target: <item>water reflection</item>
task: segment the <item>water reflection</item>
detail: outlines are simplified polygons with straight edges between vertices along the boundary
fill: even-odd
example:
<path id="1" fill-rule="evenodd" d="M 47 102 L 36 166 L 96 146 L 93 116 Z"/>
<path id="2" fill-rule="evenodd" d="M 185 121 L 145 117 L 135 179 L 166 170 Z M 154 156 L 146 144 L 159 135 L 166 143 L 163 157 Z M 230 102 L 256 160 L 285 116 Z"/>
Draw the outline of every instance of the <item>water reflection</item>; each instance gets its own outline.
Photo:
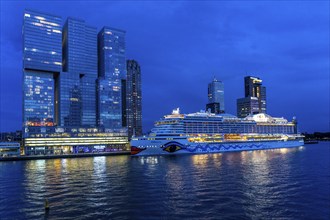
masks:
<path id="1" fill-rule="evenodd" d="M 304 148 L 300 147 L 298 148 L 288 148 L 265 150 L 233 152 L 218 154 L 203 154 L 191 156 L 191 162 L 195 169 L 195 173 L 190 181 L 192 186 L 198 186 L 195 196 L 198 197 L 208 195 L 208 190 L 211 188 L 221 187 L 226 190 L 223 197 L 226 198 L 225 194 L 241 194 L 246 202 L 243 207 L 247 213 L 254 213 L 254 215 L 248 215 L 248 219 L 256 217 L 262 219 L 266 218 L 264 210 L 270 207 L 275 207 L 280 201 L 285 199 L 285 194 L 281 193 L 289 187 L 285 184 L 280 184 L 289 182 L 290 175 L 294 172 L 291 163 L 291 159 L 297 152 L 301 152 Z M 208 176 L 208 182 L 204 181 L 204 176 Z M 226 199 L 235 200 L 231 195 Z M 236 185 L 228 184 L 230 182 Z M 167 184 L 171 184 L 170 180 Z M 255 214 L 257 213 L 264 213 L 262 214 Z M 213 197 L 211 195 L 209 199 Z"/>
<path id="2" fill-rule="evenodd" d="M 265 150 L 255 150 L 251 151 L 233 152 L 220 153 L 208 154 L 200 154 L 192 155 L 191 158 L 192 162 L 195 166 L 200 168 L 207 167 L 208 163 L 211 163 L 218 167 L 221 166 L 222 161 L 225 160 L 226 164 L 232 165 L 236 165 L 237 163 L 241 163 L 242 165 L 253 164 L 257 165 L 262 163 L 264 167 L 268 165 L 269 161 L 280 156 L 285 157 L 285 155 L 291 153 L 303 150 L 305 147 L 300 147 L 298 148 L 285 148 Z M 142 164 L 146 159 L 141 159 Z"/>
<path id="3" fill-rule="evenodd" d="M 61 159 L 57 159 L 53 160 L 48 160 L 47 162 L 47 166 L 49 161 L 49 165 L 53 167 L 56 174 L 55 175 L 59 176 L 61 173 L 63 168 L 62 167 L 62 163 Z"/>
<path id="4" fill-rule="evenodd" d="M 220 153 L 215 153 L 213 154 L 200 154 L 192 155 L 191 158 L 193 165 L 197 168 L 204 168 L 208 166 L 208 163 L 210 163 L 214 165 L 215 167 L 219 167 L 221 166 L 221 162 L 222 154 Z"/>
<path id="5" fill-rule="evenodd" d="M 92 207 L 106 207 L 108 203 L 108 199 L 98 197 L 105 193 L 116 196 L 115 194 L 119 192 L 117 188 L 123 186 L 123 180 L 127 175 L 127 170 L 123 164 L 127 166 L 129 157 L 125 156 L 120 156 L 116 157 L 101 157 L 87 158 L 65 159 L 43 160 L 37 160 L 27 161 L 25 167 L 25 173 L 26 177 L 24 183 L 25 192 L 24 196 L 28 202 L 21 211 L 33 218 L 44 214 L 43 209 L 44 199 L 48 199 L 51 206 L 51 210 L 48 215 L 54 215 L 52 210 L 56 210 L 60 212 L 72 212 L 74 208 L 78 212 L 83 212 L 84 206 Z M 72 200 L 79 204 L 85 204 L 79 207 L 72 205 Z M 35 211 L 35 207 L 40 207 L 39 211 Z M 32 214 L 30 210 L 34 210 Z"/>
<path id="6" fill-rule="evenodd" d="M 45 167 L 45 160 L 33 160 L 28 162 L 26 167 L 26 171 L 28 171 L 32 170 L 32 171 L 44 169 Z"/>
<path id="7" fill-rule="evenodd" d="M 106 157 L 94 157 L 93 160 L 93 167 L 94 175 L 98 177 L 102 177 L 105 173 L 106 169 Z"/>
<path id="8" fill-rule="evenodd" d="M 61 162 L 62 169 L 65 173 L 67 170 L 67 159 L 62 159 Z"/>
<path id="9" fill-rule="evenodd" d="M 148 156 L 144 157 L 139 157 L 139 160 L 141 165 L 148 164 L 153 165 L 158 164 L 158 156 Z"/>
<path id="10" fill-rule="evenodd" d="M 250 205 L 244 206 L 246 213 L 254 213 L 254 215 L 248 217 L 250 218 L 254 217 L 263 219 L 267 217 L 261 214 L 266 209 L 270 207 L 275 207 L 280 201 L 284 199 L 284 195 L 280 192 L 284 186 L 278 183 L 286 182 L 291 173 L 290 158 L 292 154 L 298 151 L 298 148 L 280 148 L 282 149 L 277 149 L 254 151 L 241 152 L 241 163 L 244 167 L 244 171 L 242 173 L 245 184 L 242 190 L 249 204 Z M 274 169 L 278 172 L 273 173 Z"/>
<path id="11" fill-rule="evenodd" d="M 29 161 L 28 165 L 26 166 L 25 167 L 25 179 L 23 183 L 24 188 L 26 188 L 26 189 L 23 196 L 29 201 L 29 205 L 25 206 L 24 207 L 22 211 L 27 213 L 31 213 L 31 208 L 37 206 L 38 206 L 42 207 L 43 203 L 44 196 L 43 196 L 46 191 L 46 187 L 47 181 L 45 177 L 46 173 L 46 164 L 45 160 L 36 160 L 34 161 Z M 31 216 L 40 215 L 41 210 L 40 212 L 32 213 L 33 215 Z"/>
<path id="12" fill-rule="evenodd" d="M 305 215 L 308 220 L 316 216 L 323 220 L 330 201 L 325 198 L 329 194 L 328 185 L 328 174 L 325 168 L 329 167 L 329 153 L 325 147 L 317 149 L 313 146 L 309 148 L 302 148 L 236 152 L 228 153 L 172 156 L 134 157 L 125 156 L 26 161 L 12 163 L 8 166 L 0 165 L 0 171 L 1 181 L 0 188 L 6 197 L 0 203 L 0 216 L 11 216 L 7 219 L 39 219 L 45 217 L 44 208 L 44 197 L 49 199 L 51 209 L 47 216 L 51 219 L 74 218 L 99 219 L 191 219 L 202 216 L 206 219 L 218 218 L 231 219 L 284 219 L 289 216 L 295 219 Z M 319 163 L 308 163 L 314 159 Z M 2 170 L 6 170 L 6 176 L 2 175 Z M 17 172 L 21 167 L 24 172 Z M 302 200 L 308 201 L 303 206 Z"/>
<path id="13" fill-rule="evenodd" d="M 205 167 L 209 159 L 209 155 L 207 154 L 201 154 L 199 155 L 193 155 L 192 157 L 192 161 L 195 166 L 198 167 L 202 168 Z"/>

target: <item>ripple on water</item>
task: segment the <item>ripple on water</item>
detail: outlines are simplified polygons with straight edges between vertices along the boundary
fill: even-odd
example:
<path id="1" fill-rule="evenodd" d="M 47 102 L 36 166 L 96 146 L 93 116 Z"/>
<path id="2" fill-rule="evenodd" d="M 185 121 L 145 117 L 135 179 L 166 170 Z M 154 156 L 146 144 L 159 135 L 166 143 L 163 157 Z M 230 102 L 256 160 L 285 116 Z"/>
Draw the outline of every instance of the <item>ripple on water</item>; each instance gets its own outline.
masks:
<path id="1" fill-rule="evenodd" d="M 241 152 L 220 154 L 189 155 L 166 157 L 159 156 L 153 157 L 140 157 L 132 158 L 128 156 L 30 161 L 0 163 L 0 213 L 1 219 L 39 219 L 44 217 L 52 219 L 197 219 L 327 219 L 330 215 L 329 209 L 330 205 L 329 145 L 322 143 L 299 150 Z M 51 208 L 49 212 L 45 214 L 44 209 L 44 201 L 46 197 L 49 201 Z"/>

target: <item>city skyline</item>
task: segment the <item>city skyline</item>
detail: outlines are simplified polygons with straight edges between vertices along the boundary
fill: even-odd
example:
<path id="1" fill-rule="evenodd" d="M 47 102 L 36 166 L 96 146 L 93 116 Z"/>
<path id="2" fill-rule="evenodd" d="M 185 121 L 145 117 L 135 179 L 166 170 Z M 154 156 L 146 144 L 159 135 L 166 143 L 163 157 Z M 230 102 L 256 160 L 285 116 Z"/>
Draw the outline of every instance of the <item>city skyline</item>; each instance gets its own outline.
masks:
<path id="1" fill-rule="evenodd" d="M 264 6 L 255 2 L 247 4 L 245 8 L 237 4 L 224 2 L 203 4 L 199 2 L 192 3 L 184 2 L 170 4 L 165 2 L 160 5 L 168 6 L 169 12 L 152 3 L 134 3 L 145 7 L 145 13 L 134 11 L 134 6 L 127 3 L 110 4 L 109 8 L 105 7 L 99 2 L 89 8 L 93 4 L 85 2 L 78 6 L 80 10 L 74 10 L 54 2 L 42 5 L 31 2 L 22 4 L 5 2 L 1 2 L 1 112 L 0 131 L 19 130 L 22 122 L 21 107 L 21 87 L 19 82 L 22 78 L 21 63 L 22 46 L 21 41 L 21 20 L 25 7 L 58 15 L 64 18 L 70 16 L 85 20 L 88 24 L 97 25 L 97 31 L 105 24 L 127 31 L 127 59 L 137 59 L 143 70 L 142 78 L 143 114 L 144 133 L 152 127 L 153 122 L 176 107 L 180 107 L 187 113 L 205 109 L 207 85 L 214 75 L 226 84 L 225 104 L 227 113 L 236 114 L 236 99 L 243 96 L 242 78 L 248 75 L 258 76 L 267 84 L 267 111 L 270 115 L 283 116 L 289 119 L 296 115 L 299 125 L 299 131 L 329 131 L 329 63 L 327 51 L 329 50 L 329 32 L 326 28 L 329 23 L 326 19 L 329 13 L 320 6 L 328 3 L 313 4 L 300 2 L 296 12 L 304 18 L 304 23 L 290 13 L 296 3 L 268 3 Z M 267 23 L 249 18 L 246 24 L 255 32 L 251 35 L 245 27 L 234 28 L 233 24 L 244 23 L 241 17 L 235 19 L 231 16 L 235 11 L 247 16 L 255 11 L 266 16 Z M 106 21 L 91 10 L 100 11 L 108 10 L 114 12 L 120 8 L 122 13 L 114 13 L 108 17 L 112 21 Z M 263 14 L 260 8 L 277 15 L 276 11 L 269 8 L 273 6 L 285 15 L 277 20 Z M 221 17 L 211 6 L 229 9 L 233 11 Z M 305 15 L 306 9 L 312 9 L 312 14 L 321 11 L 313 21 L 312 15 Z M 297 29 L 288 31 L 287 21 Z M 194 20 L 193 13 L 199 18 L 206 17 L 206 20 Z M 204 33 L 196 32 L 194 22 Z M 271 42 L 276 42 L 279 48 L 271 48 Z M 154 16 L 156 20 L 152 22 L 148 19 Z M 234 53 L 227 54 L 230 49 L 234 49 Z M 258 33 L 265 38 L 257 37 Z M 209 38 L 211 42 L 205 43 Z M 196 10 L 201 6 L 201 11 Z M 178 15 L 183 11 L 184 15 Z M 188 17 L 192 19 L 190 24 Z M 307 62 L 310 58 L 312 62 Z M 182 81 L 185 86 L 181 86 Z"/>

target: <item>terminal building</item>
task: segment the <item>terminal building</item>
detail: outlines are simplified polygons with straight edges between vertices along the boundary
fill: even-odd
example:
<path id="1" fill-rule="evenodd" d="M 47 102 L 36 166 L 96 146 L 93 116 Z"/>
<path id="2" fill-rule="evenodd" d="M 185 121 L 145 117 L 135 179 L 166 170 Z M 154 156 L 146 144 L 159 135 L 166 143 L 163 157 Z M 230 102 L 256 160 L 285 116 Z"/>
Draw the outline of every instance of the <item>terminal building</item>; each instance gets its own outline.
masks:
<path id="1" fill-rule="evenodd" d="M 16 156 L 20 156 L 21 149 L 20 144 L 19 142 L 0 142 L 0 157 L 7 157 Z"/>
<path id="2" fill-rule="evenodd" d="M 25 154 L 48 154 L 71 153 L 102 151 L 109 151 L 115 149 L 124 149 L 128 148 L 127 128 L 122 127 L 121 102 L 121 79 L 126 77 L 125 42 L 125 32 L 103 28 L 99 34 L 99 42 L 96 28 L 86 24 L 82 19 L 68 18 L 63 26 L 61 17 L 31 10 L 25 10 L 23 26 L 23 135 L 23 142 Z M 121 56 L 111 57 L 111 53 L 101 52 L 106 50 L 118 52 Z M 105 34 L 118 33 L 114 39 L 105 37 Z M 110 46 L 112 39 L 124 45 L 118 48 L 116 43 Z"/>
<path id="3" fill-rule="evenodd" d="M 121 150 L 125 150 L 129 149 L 127 138 L 127 133 L 125 129 L 121 130 L 117 130 L 116 132 L 111 131 L 107 131 L 101 128 L 80 128 L 58 127 L 50 127 L 43 132 L 30 132 L 28 136 L 24 138 L 24 151 L 26 155 L 35 155 L 62 154 L 83 153 L 106 152 Z"/>

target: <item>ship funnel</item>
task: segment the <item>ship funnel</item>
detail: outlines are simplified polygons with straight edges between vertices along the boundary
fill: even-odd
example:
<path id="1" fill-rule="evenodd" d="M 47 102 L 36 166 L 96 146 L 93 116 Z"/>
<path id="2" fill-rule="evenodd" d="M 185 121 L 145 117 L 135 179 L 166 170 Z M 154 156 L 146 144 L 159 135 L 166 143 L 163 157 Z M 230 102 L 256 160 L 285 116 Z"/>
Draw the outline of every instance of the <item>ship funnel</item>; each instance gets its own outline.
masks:
<path id="1" fill-rule="evenodd" d="M 172 114 L 180 114 L 180 108 L 175 108 L 177 109 L 172 110 Z"/>

